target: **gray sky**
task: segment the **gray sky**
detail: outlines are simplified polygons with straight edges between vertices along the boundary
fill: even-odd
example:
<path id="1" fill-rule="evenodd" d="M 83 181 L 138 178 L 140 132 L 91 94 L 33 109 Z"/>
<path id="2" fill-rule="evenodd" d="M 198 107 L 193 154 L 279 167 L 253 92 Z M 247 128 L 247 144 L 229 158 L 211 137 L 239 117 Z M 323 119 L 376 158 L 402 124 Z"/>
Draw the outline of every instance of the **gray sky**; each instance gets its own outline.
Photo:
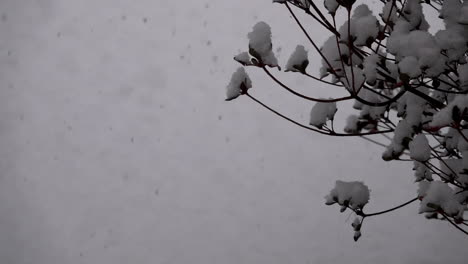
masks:
<path id="1" fill-rule="evenodd" d="M 308 44 L 285 11 L 268 0 L 206 1 L 102 0 L 1 0 L 0 5 L 0 99 L 0 235 L 0 262 L 13 264 L 86 263 L 228 264 L 389 263 L 464 263 L 468 257 L 466 238 L 446 223 L 426 221 L 414 205 L 388 215 L 368 219 L 363 228 L 363 236 L 358 243 L 353 242 L 350 213 L 339 214 L 337 207 L 326 207 L 323 199 L 337 179 L 364 180 L 371 189 L 369 212 L 387 208 L 414 197 L 416 188 L 409 164 L 387 163 L 380 159 L 381 149 L 361 140 L 327 138 L 298 129 L 268 113 L 245 98 L 224 103 L 225 87 L 238 65 L 230 58 L 247 47 L 246 35 L 256 21 L 264 20 L 272 26 L 275 49 L 281 47 L 278 57 L 283 65 L 296 44 Z M 311 105 L 285 94 L 258 70 L 249 69 L 254 85 L 254 94 L 276 108 L 305 122 Z M 290 74 L 280 74 L 281 78 L 306 93 L 322 96 L 334 96 L 341 92 Z M 311 70 L 318 70 L 319 58 L 311 51 Z M 328 35 L 311 27 L 320 44 Z"/>

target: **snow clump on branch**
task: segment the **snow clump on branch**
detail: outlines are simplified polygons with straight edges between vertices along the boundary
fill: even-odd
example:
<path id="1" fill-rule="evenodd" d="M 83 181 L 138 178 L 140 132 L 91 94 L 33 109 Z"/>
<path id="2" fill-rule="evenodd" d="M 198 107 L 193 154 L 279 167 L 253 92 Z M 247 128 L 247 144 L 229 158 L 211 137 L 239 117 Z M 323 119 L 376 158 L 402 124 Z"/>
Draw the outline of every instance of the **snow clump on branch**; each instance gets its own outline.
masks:
<path id="1" fill-rule="evenodd" d="M 321 128 L 326 124 L 327 120 L 333 120 L 334 118 L 335 113 L 337 112 L 337 108 L 336 103 L 332 102 L 332 103 L 321 102 L 317 102 L 312 108 L 310 115 L 310 119 L 309 124 L 315 126 L 319 128 Z"/>
<path id="2" fill-rule="evenodd" d="M 252 31 L 248 33 L 249 45 L 249 52 L 260 64 L 265 65 L 272 67 L 278 66 L 277 60 L 272 50 L 273 45 L 271 39 L 271 28 L 267 23 L 263 22 L 259 22 L 255 24 Z"/>
<path id="3" fill-rule="evenodd" d="M 248 89 L 252 88 L 252 84 L 251 80 L 245 71 L 245 69 L 241 67 L 239 67 L 236 72 L 234 72 L 228 85 L 226 91 L 226 101 L 230 101 L 238 97 L 243 94 L 246 94 Z"/>
<path id="4" fill-rule="evenodd" d="M 326 204 L 329 205 L 336 203 L 344 207 L 341 211 L 348 207 L 355 210 L 358 209 L 362 209 L 369 201 L 370 193 L 369 189 L 363 182 L 355 181 L 348 182 L 337 180 L 335 186 L 325 198 L 326 200 Z"/>

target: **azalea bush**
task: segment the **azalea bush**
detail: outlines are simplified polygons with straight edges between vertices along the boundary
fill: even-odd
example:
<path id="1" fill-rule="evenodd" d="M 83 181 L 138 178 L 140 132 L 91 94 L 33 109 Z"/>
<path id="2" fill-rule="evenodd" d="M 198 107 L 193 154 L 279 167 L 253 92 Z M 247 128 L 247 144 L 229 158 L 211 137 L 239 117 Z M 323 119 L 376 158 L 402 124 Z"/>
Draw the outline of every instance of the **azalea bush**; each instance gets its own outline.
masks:
<path id="1" fill-rule="evenodd" d="M 341 211 L 351 210 L 357 215 L 352 225 L 355 240 L 359 239 L 365 219 L 391 212 L 411 203 L 419 202 L 419 212 L 429 219 L 446 221 L 468 236 L 468 218 L 466 214 L 468 197 L 468 1 L 452 0 L 397 0 L 381 1 L 380 9 L 376 14 L 363 1 L 347 0 L 273 0 L 277 4 L 282 4 L 309 42 L 298 44 L 284 67 L 280 67 L 273 50 L 270 25 L 259 21 L 248 34 L 248 49 L 233 58 L 242 65 L 233 75 L 227 87 L 227 101 L 246 96 L 274 114 L 293 124 L 313 132 L 334 137 L 360 137 L 384 147 L 381 158 L 385 161 L 412 162 L 415 182 L 415 196 L 399 205 L 381 212 L 366 212 L 365 207 L 370 197 L 369 189 L 362 181 L 349 182 L 339 181 L 325 198 L 326 205 L 339 205 Z M 303 124 L 272 108 L 248 92 L 254 86 L 246 71 L 246 67 L 261 70 L 280 87 L 305 100 L 313 102 L 310 114 L 309 124 Z M 283 69 L 291 74 L 300 74 L 323 86 L 332 86 L 345 92 L 346 96 L 338 98 L 317 98 L 302 94 L 280 80 L 275 74 Z M 435 10 L 445 27 L 434 34 L 428 33 L 429 25 L 424 13 L 426 7 Z M 302 24 L 307 23 L 316 23 L 329 32 L 330 36 L 321 46 Z M 334 119 L 337 110 L 350 112 L 342 131 L 335 130 Z M 321 59 L 321 69 L 315 73 L 308 72 L 309 51 L 313 52 L 313 57 Z M 340 102 L 353 101 L 353 109 L 341 109 Z M 296 12 L 304 12 L 310 20 L 300 21 Z M 345 18 L 342 25 L 337 25 L 337 18 Z"/>

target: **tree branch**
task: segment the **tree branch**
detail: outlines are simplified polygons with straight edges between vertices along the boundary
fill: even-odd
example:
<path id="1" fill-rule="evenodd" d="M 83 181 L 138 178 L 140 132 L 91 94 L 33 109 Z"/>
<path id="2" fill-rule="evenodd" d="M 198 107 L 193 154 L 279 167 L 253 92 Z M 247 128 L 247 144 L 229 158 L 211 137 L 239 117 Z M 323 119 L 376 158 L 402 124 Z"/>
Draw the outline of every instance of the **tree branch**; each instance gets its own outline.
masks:
<path id="1" fill-rule="evenodd" d="M 446 215 L 445 213 L 441 213 L 441 214 L 449 223 L 462 232 L 466 235 L 468 235 L 468 232 L 460 227 L 455 223 L 447 216 Z"/>
<path id="2" fill-rule="evenodd" d="M 418 200 L 418 197 L 416 197 L 402 204 L 397 206 L 383 211 L 367 214 L 363 212 L 362 211 L 362 215 L 363 217 L 367 217 L 374 216 L 384 214 L 398 209 L 403 207 L 414 202 L 414 201 Z"/>
<path id="3" fill-rule="evenodd" d="M 266 73 L 269 77 L 282 87 L 291 93 L 297 96 L 310 101 L 327 103 L 343 101 L 353 99 L 353 97 L 351 96 L 344 97 L 333 99 L 320 99 L 306 96 L 302 94 L 295 91 L 277 79 L 266 67 L 262 67 L 262 68 Z"/>
<path id="4" fill-rule="evenodd" d="M 337 133 L 332 131 L 328 132 L 313 128 L 302 124 L 282 114 L 261 102 L 261 101 L 257 99 L 248 93 L 245 94 L 255 102 L 262 106 L 276 115 L 298 126 L 311 131 L 324 135 L 340 137 L 364 136 L 381 134 L 393 132 L 393 130 L 384 130 L 376 131 L 361 133 L 351 133 L 347 134 L 343 133 Z"/>

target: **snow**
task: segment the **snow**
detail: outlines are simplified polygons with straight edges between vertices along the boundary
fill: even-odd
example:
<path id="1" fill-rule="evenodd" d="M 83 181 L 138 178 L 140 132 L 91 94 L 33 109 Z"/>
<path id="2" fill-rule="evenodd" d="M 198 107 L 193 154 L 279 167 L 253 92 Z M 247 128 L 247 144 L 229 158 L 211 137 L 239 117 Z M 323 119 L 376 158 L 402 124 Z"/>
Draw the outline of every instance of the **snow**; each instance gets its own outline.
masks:
<path id="1" fill-rule="evenodd" d="M 418 54 L 419 58 L 418 60 L 419 68 L 424 72 L 427 77 L 435 77 L 441 74 L 446 68 L 445 62 L 446 62 L 447 58 L 440 54 L 441 50 L 440 48 L 426 47 L 421 47 Z"/>
<path id="2" fill-rule="evenodd" d="M 405 5 L 404 6 L 402 13 L 405 17 L 400 19 L 404 19 L 410 23 L 412 29 L 418 29 L 422 30 L 427 31 L 429 27 L 429 25 L 425 19 L 422 7 L 421 2 L 420 0 L 407 0 Z"/>
<path id="3" fill-rule="evenodd" d="M 337 41 L 335 36 L 330 36 L 324 43 L 321 48 L 322 53 L 330 64 L 330 65 L 340 77 L 344 77 L 344 71 L 341 63 L 340 52 L 343 57 L 348 58 L 350 54 L 346 44 L 341 42 L 337 46 Z M 322 66 L 320 70 L 320 76 L 325 77 L 328 73 L 332 72 L 325 60 L 322 57 Z M 354 52 L 352 56 L 353 65 L 361 64 L 362 61 Z M 338 81 L 335 75 L 333 75 L 333 80 Z"/>
<path id="4" fill-rule="evenodd" d="M 397 80 L 399 79 L 398 66 L 397 64 L 391 61 L 386 61 L 385 65 L 389 72 L 388 75 L 394 79 Z"/>
<path id="5" fill-rule="evenodd" d="M 370 194 L 369 188 L 362 182 L 358 181 L 354 181 L 348 182 L 337 180 L 335 186 L 325 198 L 326 200 L 326 204 L 329 205 L 336 203 L 342 206 L 348 206 L 353 209 L 361 209 L 367 204 L 369 200 Z"/>
<path id="6" fill-rule="evenodd" d="M 448 151 L 452 151 L 458 148 L 458 143 L 461 136 L 460 135 L 457 130 L 449 127 L 447 133 L 444 134 L 444 138 L 443 142 L 445 146 L 445 147 Z"/>
<path id="7" fill-rule="evenodd" d="M 466 25 L 468 25 L 468 5 L 466 1 L 464 2 L 464 6 L 461 8 L 459 16 L 458 23 Z"/>
<path id="8" fill-rule="evenodd" d="M 359 117 L 355 115 L 351 115 L 347 117 L 346 124 L 344 128 L 344 131 L 347 133 L 356 133 L 359 131 L 358 127 Z"/>
<path id="9" fill-rule="evenodd" d="M 443 3 L 441 12 L 440 13 L 440 17 L 444 19 L 445 24 L 447 28 L 461 28 L 461 26 L 467 25 L 468 19 L 468 4 L 465 0 L 463 3 L 458 0 L 445 0 Z"/>
<path id="10" fill-rule="evenodd" d="M 441 47 L 439 47 L 436 37 L 423 30 L 415 30 L 411 31 L 411 25 L 408 21 L 399 20 L 396 24 L 394 30 L 388 39 L 387 44 L 388 52 L 394 55 L 399 63 L 400 72 L 404 73 L 413 78 L 417 77 L 423 72 L 427 75 L 432 77 L 438 75 L 444 71 L 446 67 L 444 62 L 448 59 L 441 54 Z"/>
<path id="11" fill-rule="evenodd" d="M 249 53 L 254 57 L 264 64 L 270 66 L 278 66 L 277 60 L 272 50 L 271 32 L 271 28 L 267 23 L 263 22 L 257 22 L 254 26 L 252 31 L 248 33 L 249 45 Z"/>
<path id="12" fill-rule="evenodd" d="M 361 104 L 359 108 L 361 109 L 360 116 L 362 118 L 375 120 L 381 117 L 386 110 L 386 106 L 379 107 L 369 106 L 371 105 L 360 103 L 359 101 L 355 101 L 360 104 Z M 362 89 L 361 89 L 358 95 L 361 98 L 367 101 L 367 102 L 376 103 L 383 101 L 381 97 L 379 95 L 372 91 L 372 87 L 368 89 L 364 88 Z"/>
<path id="13" fill-rule="evenodd" d="M 414 78 L 418 77 L 422 73 L 420 68 L 419 67 L 418 61 L 416 57 L 412 56 L 408 56 L 401 60 L 398 64 L 398 66 L 400 73 L 408 75 L 410 78 Z"/>
<path id="14" fill-rule="evenodd" d="M 453 112 L 455 107 L 459 109 L 459 110 L 461 114 L 464 110 L 468 108 L 468 95 L 457 95 L 453 101 L 451 102 L 445 107 L 435 114 L 431 123 L 430 122 L 430 126 L 435 127 L 442 127 L 447 126 L 453 123 L 454 122 L 453 117 Z"/>
<path id="15" fill-rule="evenodd" d="M 359 231 L 361 227 L 361 224 L 362 218 L 358 217 L 356 217 L 351 225 L 352 225 L 354 231 Z"/>
<path id="16" fill-rule="evenodd" d="M 468 48 L 467 42 L 463 36 L 460 31 L 453 28 L 446 28 L 448 29 L 439 30 L 435 35 L 435 39 L 439 47 L 447 53 L 448 59 L 450 62 L 457 61 L 464 53 Z"/>
<path id="17" fill-rule="evenodd" d="M 366 4 L 361 4 L 354 9 L 353 15 L 351 19 L 351 24 L 349 31 L 354 40 L 354 44 L 357 46 L 363 46 L 367 45 L 368 41 L 376 39 L 379 32 L 379 23 L 377 19 Z M 341 40 L 346 43 L 348 39 L 348 23 L 347 21 L 339 28 L 340 38 Z"/>
<path id="18" fill-rule="evenodd" d="M 404 116 L 409 125 L 413 127 L 419 127 L 422 122 L 424 117 L 423 113 L 427 110 L 427 102 L 421 97 L 411 93 L 406 93 L 402 97 L 397 103 L 398 111 L 398 116 Z"/>
<path id="19" fill-rule="evenodd" d="M 234 57 L 234 60 L 238 61 L 240 63 L 245 66 L 253 65 L 253 62 L 252 64 L 250 56 L 248 52 L 242 52 Z"/>
<path id="20" fill-rule="evenodd" d="M 457 20 L 455 19 L 459 18 L 460 11 L 462 7 L 462 3 L 458 0 L 445 0 L 442 5 L 442 9 L 441 9 L 439 17 L 444 19 L 444 21 L 446 24 L 446 26 L 450 26 L 453 22 L 451 21 Z"/>
<path id="21" fill-rule="evenodd" d="M 318 102 L 313 106 L 311 111 L 310 114 L 310 119 L 309 124 L 315 126 L 319 128 L 326 124 L 327 120 L 333 120 L 335 114 L 337 110 L 337 107 L 335 102 L 330 103 Z"/>
<path id="22" fill-rule="evenodd" d="M 250 88 L 252 87 L 252 83 L 244 68 L 240 67 L 233 73 L 233 74 L 229 83 L 226 90 L 226 100 L 229 101 L 234 99 L 238 97 L 245 92 Z"/>
<path id="23" fill-rule="evenodd" d="M 412 159 L 416 161 L 423 162 L 427 161 L 430 157 L 431 150 L 430 147 L 429 142 L 427 138 L 424 134 L 419 134 L 414 137 L 414 139 L 410 142 L 409 147 L 411 160 Z"/>
<path id="24" fill-rule="evenodd" d="M 395 129 L 393 138 L 391 144 L 387 148 L 382 155 L 383 160 L 390 160 L 399 157 L 406 148 L 406 144 L 411 138 L 413 133 L 413 129 L 404 118 L 398 124 Z"/>
<path id="25" fill-rule="evenodd" d="M 375 84 L 377 77 L 377 64 L 379 61 L 379 55 L 377 54 L 370 54 L 372 55 L 368 56 L 364 59 L 363 66 L 364 66 L 363 70 L 363 74 L 364 74 L 366 78 L 366 82 L 371 85 Z"/>
<path id="26" fill-rule="evenodd" d="M 418 191 L 417 189 L 418 197 L 421 199 L 426 195 L 428 188 L 429 190 L 430 182 L 426 181 L 420 181 L 418 185 Z"/>
<path id="27" fill-rule="evenodd" d="M 388 23 L 389 21 L 395 23 L 398 17 L 397 12 L 397 8 L 392 5 L 394 4 L 393 3 L 392 1 L 388 1 L 384 6 L 381 14 L 380 15 L 380 16 L 384 22 Z M 393 6 L 393 8 L 391 7 Z"/>
<path id="28" fill-rule="evenodd" d="M 463 168 L 463 161 L 462 159 L 454 158 L 446 158 L 448 159 L 443 159 L 439 161 L 439 165 L 440 169 L 444 176 L 442 177 L 449 179 L 458 179 Z"/>
<path id="29" fill-rule="evenodd" d="M 437 212 L 438 209 L 440 209 L 444 212 L 450 216 L 456 216 L 463 213 L 464 209 L 464 206 L 460 204 L 456 198 L 454 190 L 447 184 L 439 181 L 433 181 L 428 184 L 427 189 L 422 194 L 423 198 L 420 205 L 419 211 L 420 213 L 429 212 Z"/>
<path id="30" fill-rule="evenodd" d="M 433 179 L 431 170 L 423 163 L 418 161 L 414 161 L 413 164 L 413 170 L 415 171 L 414 175 L 416 179 L 414 180 L 417 182 L 424 180 L 432 181 Z"/>
<path id="31" fill-rule="evenodd" d="M 364 83 L 366 79 L 364 75 L 363 70 L 357 67 L 358 66 L 353 66 L 353 68 L 346 66 L 345 67 L 345 74 L 342 78 L 341 76 L 341 81 L 344 85 L 350 92 L 354 92 L 360 89 Z"/>
<path id="32" fill-rule="evenodd" d="M 307 52 L 304 47 L 305 46 L 299 45 L 297 45 L 295 50 L 291 55 L 286 65 L 286 67 L 285 71 L 301 72 L 305 72 L 306 68 L 309 63 Z"/>

